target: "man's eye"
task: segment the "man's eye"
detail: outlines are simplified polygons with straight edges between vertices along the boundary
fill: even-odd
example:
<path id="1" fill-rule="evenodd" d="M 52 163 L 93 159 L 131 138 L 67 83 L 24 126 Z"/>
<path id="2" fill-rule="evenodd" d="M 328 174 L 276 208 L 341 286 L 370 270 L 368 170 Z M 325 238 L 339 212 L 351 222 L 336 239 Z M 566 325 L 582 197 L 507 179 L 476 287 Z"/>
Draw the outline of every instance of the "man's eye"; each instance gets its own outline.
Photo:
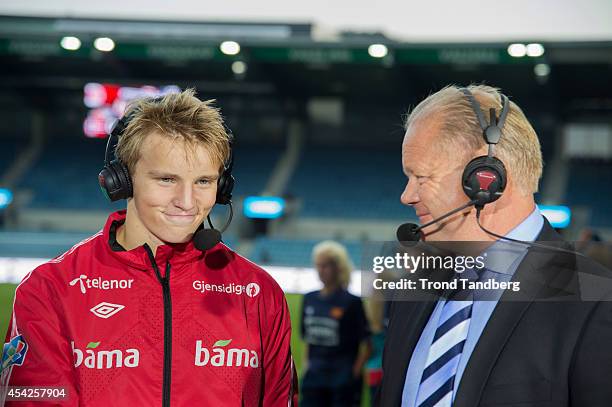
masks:
<path id="1" fill-rule="evenodd" d="M 159 181 L 163 183 L 170 183 L 174 181 L 173 178 L 165 177 L 161 178 L 159 178 Z"/>
<path id="2" fill-rule="evenodd" d="M 201 185 L 207 185 L 211 183 L 211 180 L 206 179 L 202 179 L 197 182 Z"/>

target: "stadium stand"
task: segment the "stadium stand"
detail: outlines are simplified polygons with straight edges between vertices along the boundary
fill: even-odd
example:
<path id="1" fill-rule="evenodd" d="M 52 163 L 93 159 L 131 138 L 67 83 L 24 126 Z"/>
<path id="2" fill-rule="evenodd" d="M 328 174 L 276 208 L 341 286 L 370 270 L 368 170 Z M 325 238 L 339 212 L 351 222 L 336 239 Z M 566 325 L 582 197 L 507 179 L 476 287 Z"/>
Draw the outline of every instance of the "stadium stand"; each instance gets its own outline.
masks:
<path id="1" fill-rule="evenodd" d="M 0 148 L 0 177 L 6 171 L 7 171 L 19 152 L 23 146 L 23 143 L 22 139 L 11 137 L 3 137 L 0 142 L 2 144 L 2 148 Z"/>
<path id="2" fill-rule="evenodd" d="M 322 240 L 311 239 L 290 239 L 278 238 L 260 237 L 256 239 L 250 258 L 255 262 L 259 264 L 282 266 L 307 267 L 312 267 L 311 253 L 314 246 Z M 361 261 L 362 243 L 355 241 L 339 241 L 346 246 L 350 257 L 354 265 L 358 268 Z"/>
<path id="3" fill-rule="evenodd" d="M 406 208 L 400 204 L 399 198 L 406 181 L 401 168 L 401 159 L 399 150 L 353 149 L 334 147 L 309 147 L 304 150 L 299 164 L 288 188 L 288 193 L 302 199 L 301 217 L 403 219 L 406 215 Z"/>
<path id="4" fill-rule="evenodd" d="M 576 160 L 572 160 L 570 164 L 570 175 L 566 191 L 565 201 L 571 206 L 579 206 L 591 207 L 590 225 L 598 227 L 612 227 L 612 206 L 609 205 L 612 200 L 612 192 L 609 187 L 612 186 L 612 162 L 608 161 Z"/>
<path id="5" fill-rule="evenodd" d="M 258 195 L 262 192 L 266 185 L 268 178 L 272 172 L 281 154 L 282 150 L 282 146 L 242 145 L 234 149 L 234 157 L 235 161 L 233 173 L 237 181 L 234 193 L 235 196 L 243 196 Z"/>
<path id="6" fill-rule="evenodd" d="M 89 234 L 79 233 L 45 232 L 0 232 L 0 257 L 53 258 L 67 251 L 74 245 L 90 236 Z"/>
<path id="7" fill-rule="evenodd" d="M 103 164 L 103 156 L 105 145 L 105 140 L 89 139 L 82 137 L 48 139 L 44 148 L 44 153 L 27 173 L 18 187 L 33 191 L 32 199 L 27 206 L 31 208 L 48 209 L 111 210 L 123 208 L 125 203 L 111 204 L 103 197 L 97 182 L 97 175 Z"/>

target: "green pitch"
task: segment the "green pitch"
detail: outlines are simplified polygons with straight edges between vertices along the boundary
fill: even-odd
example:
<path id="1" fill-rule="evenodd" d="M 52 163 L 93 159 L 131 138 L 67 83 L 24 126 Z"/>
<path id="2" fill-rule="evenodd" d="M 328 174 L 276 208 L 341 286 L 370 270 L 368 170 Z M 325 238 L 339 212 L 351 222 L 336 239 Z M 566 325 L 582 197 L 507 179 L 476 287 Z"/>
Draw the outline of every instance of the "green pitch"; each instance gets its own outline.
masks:
<path id="1" fill-rule="evenodd" d="M 15 284 L 0 284 L 0 337 L 4 343 L 5 336 L 11 316 L 12 308 L 12 303 L 15 290 L 16 286 Z"/>

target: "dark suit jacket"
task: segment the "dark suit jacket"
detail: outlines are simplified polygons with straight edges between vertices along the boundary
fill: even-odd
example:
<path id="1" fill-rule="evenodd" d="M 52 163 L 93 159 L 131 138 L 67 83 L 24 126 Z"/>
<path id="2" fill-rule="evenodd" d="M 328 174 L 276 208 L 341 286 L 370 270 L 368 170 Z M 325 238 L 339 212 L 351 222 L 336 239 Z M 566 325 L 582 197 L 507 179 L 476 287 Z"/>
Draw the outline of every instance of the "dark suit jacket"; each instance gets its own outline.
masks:
<path id="1" fill-rule="evenodd" d="M 608 272 L 586 258 L 544 249 L 530 248 L 514 275 L 514 281 L 521 281 L 521 291 L 514 299 L 508 290 L 497 305 L 480 338 L 468 362 L 457 391 L 454 407 L 494 406 L 515 407 L 551 407 L 555 406 L 590 407 L 612 407 L 612 303 L 608 295 L 607 301 L 592 300 L 600 294 L 606 294 L 612 280 Z M 400 406 L 408 365 L 413 351 L 435 305 L 434 300 L 414 302 L 393 301 L 390 308 L 390 320 L 383 357 L 383 381 L 376 400 L 376 406 Z M 543 228 L 537 240 L 542 242 L 561 241 L 560 237 L 545 219 Z M 580 297 L 589 297 L 590 301 L 582 301 Z M 598 287 L 603 289 L 598 293 L 593 292 Z"/>

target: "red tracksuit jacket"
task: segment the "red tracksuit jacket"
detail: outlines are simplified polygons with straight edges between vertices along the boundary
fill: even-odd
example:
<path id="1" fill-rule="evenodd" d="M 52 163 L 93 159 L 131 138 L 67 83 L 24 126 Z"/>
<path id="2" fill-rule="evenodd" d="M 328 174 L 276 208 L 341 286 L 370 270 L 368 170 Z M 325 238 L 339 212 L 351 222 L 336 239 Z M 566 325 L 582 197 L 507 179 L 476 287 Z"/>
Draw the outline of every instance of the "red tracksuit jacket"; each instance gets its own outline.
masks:
<path id="1" fill-rule="evenodd" d="M 66 253 L 40 266 L 28 274 L 16 289 L 13 313 L 2 358 L 2 384 L 12 386 L 60 386 L 66 389 L 67 400 L 33 401 L 32 406 L 64 405 L 95 406 L 289 406 L 296 404 L 295 371 L 290 351 L 290 317 L 283 291 L 266 272 L 221 244 L 203 254 L 191 244 L 159 246 L 155 256 L 144 246 L 128 251 L 115 251 L 111 249 L 115 227 L 125 219 L 125 211 L 120 211 L 111 215 L 102 231 L 78 244 Z M 30 403 L 7 401 L 7 405 L 26 406 Z"/>

